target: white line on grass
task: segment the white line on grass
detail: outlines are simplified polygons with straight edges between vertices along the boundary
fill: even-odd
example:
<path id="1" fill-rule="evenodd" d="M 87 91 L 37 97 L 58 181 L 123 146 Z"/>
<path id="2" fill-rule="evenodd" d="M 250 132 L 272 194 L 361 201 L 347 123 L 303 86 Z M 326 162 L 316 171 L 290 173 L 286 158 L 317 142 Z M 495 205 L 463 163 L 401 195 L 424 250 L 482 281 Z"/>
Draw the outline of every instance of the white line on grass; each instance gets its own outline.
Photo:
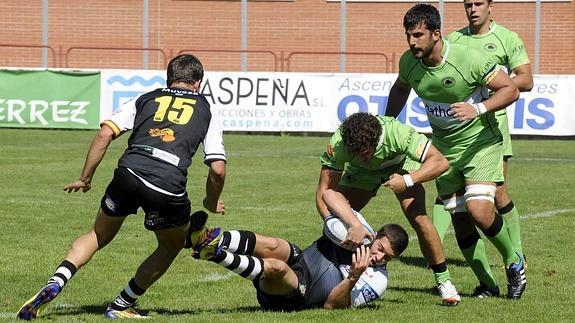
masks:
<path id="1" fill-rule="evenodd" d="M 552 217 L 560 214 L 572 212 L 575 212 L 575 208 L 570 208 L 572 209 L 562 209 L 552 210 L 536 213 L 528 214 L 520 217 L 521 220 L 533 219 L 534 218 Z M 416 240 L 419 238 L 416 236 L 411 236 L 409 239 L 411 241 Z M 449 230 L 445 233 L 450 234 L 454 233 L 454 231 L 453 230 Z"/>
<path id="2" fill-rule="evenodd" d="M 575 211 L 575 207 L 570 209 L 564 209 L 552 210 L 538 213 L 530 214 L 525 215 L 520 217 L 520 219 L 540 218 L 543 217 L 550 217 L 565 213 L 571 212 Z"/>
<path id="3" fill-rule="evenodd" d="M 560 162 L 574 162 L 575 160 L 575 159 L 567 158 L 519 158 L 515 159 L 515 158 L 512 160 L 525 161 L 541 161 Z"/>
<path id="4" fill-rule="evenodd" d="M 16 319 L 17 313 L 13 312 L 15 313 L 7 312 L 0 312 L 0 318 L 9 318 Z"/>
<path id="5" fill-rule="evenodd" d="M 288 209 L 281 207 L 268 207 L 264 206 L 260 207 L 244 206 L 231 206 L 229 207 L 231 210 L 236 209 L 240 210 L 244 210 L 267 211 L 285 211 Z"/>
<path id="6" fill-rule="evenodd" d="M 236 275 L 235 273 L 231 273 L 231 272 L 223 275 L 216 273 L 208 275 L 197 280 L 200 282 L 210 282 L 227 280 Z"/>

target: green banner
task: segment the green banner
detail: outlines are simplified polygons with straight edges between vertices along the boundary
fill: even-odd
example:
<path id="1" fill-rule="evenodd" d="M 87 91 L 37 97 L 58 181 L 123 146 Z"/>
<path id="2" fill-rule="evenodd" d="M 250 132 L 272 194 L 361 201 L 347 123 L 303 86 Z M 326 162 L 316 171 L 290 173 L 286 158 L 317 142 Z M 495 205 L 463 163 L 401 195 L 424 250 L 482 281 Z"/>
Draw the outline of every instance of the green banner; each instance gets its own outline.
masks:
<path id="1" fill-rule="evenodd" d="M 58 128 L 81 129 L 94 129 L 99 128 L 100 100 L 100 72 L 78 72 L 18 70 L 0 70 L 0 127 L 29 128 Z"/>

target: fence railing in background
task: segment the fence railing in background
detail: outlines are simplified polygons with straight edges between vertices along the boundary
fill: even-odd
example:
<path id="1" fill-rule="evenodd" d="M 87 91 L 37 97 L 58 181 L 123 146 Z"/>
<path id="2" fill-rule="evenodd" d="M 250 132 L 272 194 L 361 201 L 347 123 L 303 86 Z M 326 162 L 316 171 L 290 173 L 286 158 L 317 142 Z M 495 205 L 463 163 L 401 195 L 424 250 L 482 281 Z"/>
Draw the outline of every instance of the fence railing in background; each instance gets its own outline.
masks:
<path id="1" fill-rule="evenodd" d="M 52 66 L 50 67 L 59 67 L 57 63 L 57 57 L 58 57 L 55 50 L 51 46 L 45 45 L 35 45 L 15 44 L 0 44 L 0 47 L 17 48 L 29 48 L 34 49 L 32 48 L 41 49 L 45 49 L 49 50 L 52 54 Z"/>
<path id="2" fill-rule="evenodd" d="M 272 51 L 266 50 L 242 50 L 222 49 L 183 49 L 176 54 L 193 53 L 199 52 L 216 53 L 235 53 L 244 54 L 242 53 L 249 54 L 268 54 L 273 57 L 274 65 L 274 72 L 278 72 L 279 60 L 277 54 Z"/>
<path id="3" fill-rule="evenodd" d="M 287 55 L 285 59 L 282 59 L 282 71 L 283 69 L 283 61 L 286 60 L 286 72 L 291 72 L 292 65 L 292 58 L 297 55 L 336 55 L 338 56 L 343 55 L 356 56 L 354 55 L 369 56 L 379 56 L 385 58 L 384 72 L 388 73 L 393 70 L 393 66 L 395 58 L 395 54 L 391 54 L 392 58 L 390 59 L 387 54 L 379 52 L 350 52 L 328 51 L 297 51 L 295 52 L 291 52 Z M 349 72 L 348 70 L 344 72 Z"/>
<path id="4" fill-rule="evenodd" d="M 105 50 L 130 51 L 134 51 L 141 52 L 146 51 L 157 52 L 161 54 L 163 61 L 163 66 L 167 66 L 167 56 L 164 50 L 157 48 L 140 48 L 118 47 L 91 47 L 78 46 L 74 47 L 69 47 L 63 55 L 63 61 L 64 67 L 69 68 L 69 57 L 71 52 L 81 50 Z"/>
<path id="5" fill-rule="evenodd" d="M 230 54 L 260 54 L 270 58 L 270 60 L 273 64 L 273 72 L 293 72 L 295 61 L 294 57 L 301 57 L 305 55 L 316 57 L 319 56 L 337 56 L 344 55 L 356 58 L 363 56 L 370 56 L 383 58 L 370 66 L 367 72 L 388 73 L 392 73 L 397 70 L 395 53 L 369 52 L 308 51 L 280 52 L 279 56 L 276 52 L 269 50 L 246 50 L 224 49 L 190 49 L 172 50 L 166 51 L 160 48 L 117 47 L 79 46 L 75 46 L 67 48 L 59 47 L 58 51 L 51 46 L 43 45 L 0 44 L 0 47 L 48 49 L 51 55 L 52 68 L 65 68 L 86 67 L 84 66 L 72 66 L 71 61 L 71 57 L 74 52 L 83 51 L 101 52 L 112 51 L 146 52 L 154 52 L 158 54 L 159 63 L 164 63 L 159 69 L 163 69 L 167 66 L 168 62 L 173 56 L 185 53 L 207 53 Z M 351 73 L 359 71 L 353 69 L 358 64 L 349 64 L 349 61 L 345 72 Z M 310 69 L 308 63 L 306 72 L 318 72 Z M 337 67 L 329 71 L 332 72 L 340 72 Z M 138 59 L 134 58 L 132 63 L 139 63 Z M 265 66 L 266 63 L 265 58 L 260 65 Z M 101 66 L 97 68 L 110 68 L 107 66 Z M 261 58 L 258 62 L 262 62 Z"/>

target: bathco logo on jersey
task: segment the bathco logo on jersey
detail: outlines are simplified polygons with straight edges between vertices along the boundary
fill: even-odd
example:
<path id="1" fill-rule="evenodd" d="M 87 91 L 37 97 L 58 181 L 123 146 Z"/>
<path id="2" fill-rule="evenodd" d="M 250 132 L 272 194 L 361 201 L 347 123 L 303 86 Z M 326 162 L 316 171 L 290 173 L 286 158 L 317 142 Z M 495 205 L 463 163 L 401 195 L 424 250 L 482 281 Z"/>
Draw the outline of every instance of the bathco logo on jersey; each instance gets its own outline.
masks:
<path id="1" fill-rule="evenodd" d="M 428 113 L 436 117 L 441 117 L 445 118 L 452 117 L 454 113 L 452 108 L 448 105 L 431 105 L 425 104 L 425 108 Z"/>

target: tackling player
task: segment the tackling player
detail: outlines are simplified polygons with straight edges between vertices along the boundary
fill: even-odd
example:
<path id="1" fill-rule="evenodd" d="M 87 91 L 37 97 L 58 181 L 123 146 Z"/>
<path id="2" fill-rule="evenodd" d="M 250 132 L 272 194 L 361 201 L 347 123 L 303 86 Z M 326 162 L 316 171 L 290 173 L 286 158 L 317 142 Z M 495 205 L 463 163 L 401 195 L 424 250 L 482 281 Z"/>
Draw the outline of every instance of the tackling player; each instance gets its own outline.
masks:
<path id="1" fill-rule="evenodd" d="M 498 69 L 495 59 L 463 44 L 451 43 L 441 37 L 441 19 L 436 7 L 418 3 L 405 14 L 403 24 L 410 49 L 401 56 L 399 68 L 399 76 L 390 91 L 386 115 L 397 116 L 405 104 L 412 88 L 423 101 L 432 130 L 433 145 L 449 160 L 450 169 L 436 179 L 438 194 L 442 199 L 445 207 L 451 214 L 458 243 L 462 249 L 467 249 L 478 240 L 475 225 L 480 228 L 501 254 L 506 268 L 509 298 L 520 298 L 526 286 L 523 258 L 514 250 L 505 222 L 500 215 L 495 213 L 494 200 L 497 183 L 503 183 L 502 161 L 503 157 L 503 139 L 493 112 L 502 109 L 518 99 L 519 91 L 507 74 Z M 482 87 L 486 87 L 494 93 L 488 98 L 484 96 Z M 464 253 L 467 262 L 472 263 L 473 259 L 468 253 Z"/>
<path id="2" fill-rule="evenodd" d="M 496 63 L 506 68 L 512 75 L 511 79 L 521 92 L 530 91 L 533 86 L 533 80 L 528 56 L 522 40 L 517 34 L 498 24 L 490 18 L 490 12 L 493 5 L 492 0 L 463 0 L 464 8 L 469 25 L 448 35 L 448 41 L 461 43 L 480 50 L 483 54 L 493 57 Z M 503 218 L 507 226 L 514 249 L 523 255 L 518 211 L 506 190 L 506 183 L 508 179 L 508 161 L 513 155 L 506 108 L 495 112 L 500 131 L 503 135 L 503 173 L 505 182 L 497 186 L 495 197 L 495 204 L 497 211 Z M 481 298 L 499 295 L 499 288 L 491 272 L 485 251 L 484 243 L 477 233 L 477 241 L 469 246 L 465 245 L 461 252 L 468 254 L 473 260 L 470 264 L 480 281 L 473 295 Z M 451 221 L 451 215 L 443 208 L 443 203 L 439 200 L 440 205 L 436 205 L 433 210 L 433 222 L 442 240 Z"/>
<path id="3" fill-rule="evenodd" d="M 381 185 L 388 187 L 394 192 L 406 217 L 417 234 L 421 251 L 433 270 L 435 280 L 441 295 L 443 305 L 457 305 L 460 301 L 460 297 L 451 280 L 440 239 L 427 214 L 425 204 L 425 192 L 421 183 L 434 179 L 448 169 L 448 162 L 424 135 L 417 133 L 412 127 L 402 124 L 393 118 L 373 115 L 359 112 L 347 117 L 331 138 L 327 150 L 321 157 L 322 166 L 316 194 L 316 206 L 323 219 L 330 215 L 330 210 L 323 201 L 322 195 L 329 189 L 333 189 L 343 194 L 353 209 L 359 211 L 375 196 Z M 368 233 L 350 212 L 348 216 L 344 213 L 340 214 L 343 221 L 350 227 L 346 244 L 352 250 L 358 247 Z"/>

